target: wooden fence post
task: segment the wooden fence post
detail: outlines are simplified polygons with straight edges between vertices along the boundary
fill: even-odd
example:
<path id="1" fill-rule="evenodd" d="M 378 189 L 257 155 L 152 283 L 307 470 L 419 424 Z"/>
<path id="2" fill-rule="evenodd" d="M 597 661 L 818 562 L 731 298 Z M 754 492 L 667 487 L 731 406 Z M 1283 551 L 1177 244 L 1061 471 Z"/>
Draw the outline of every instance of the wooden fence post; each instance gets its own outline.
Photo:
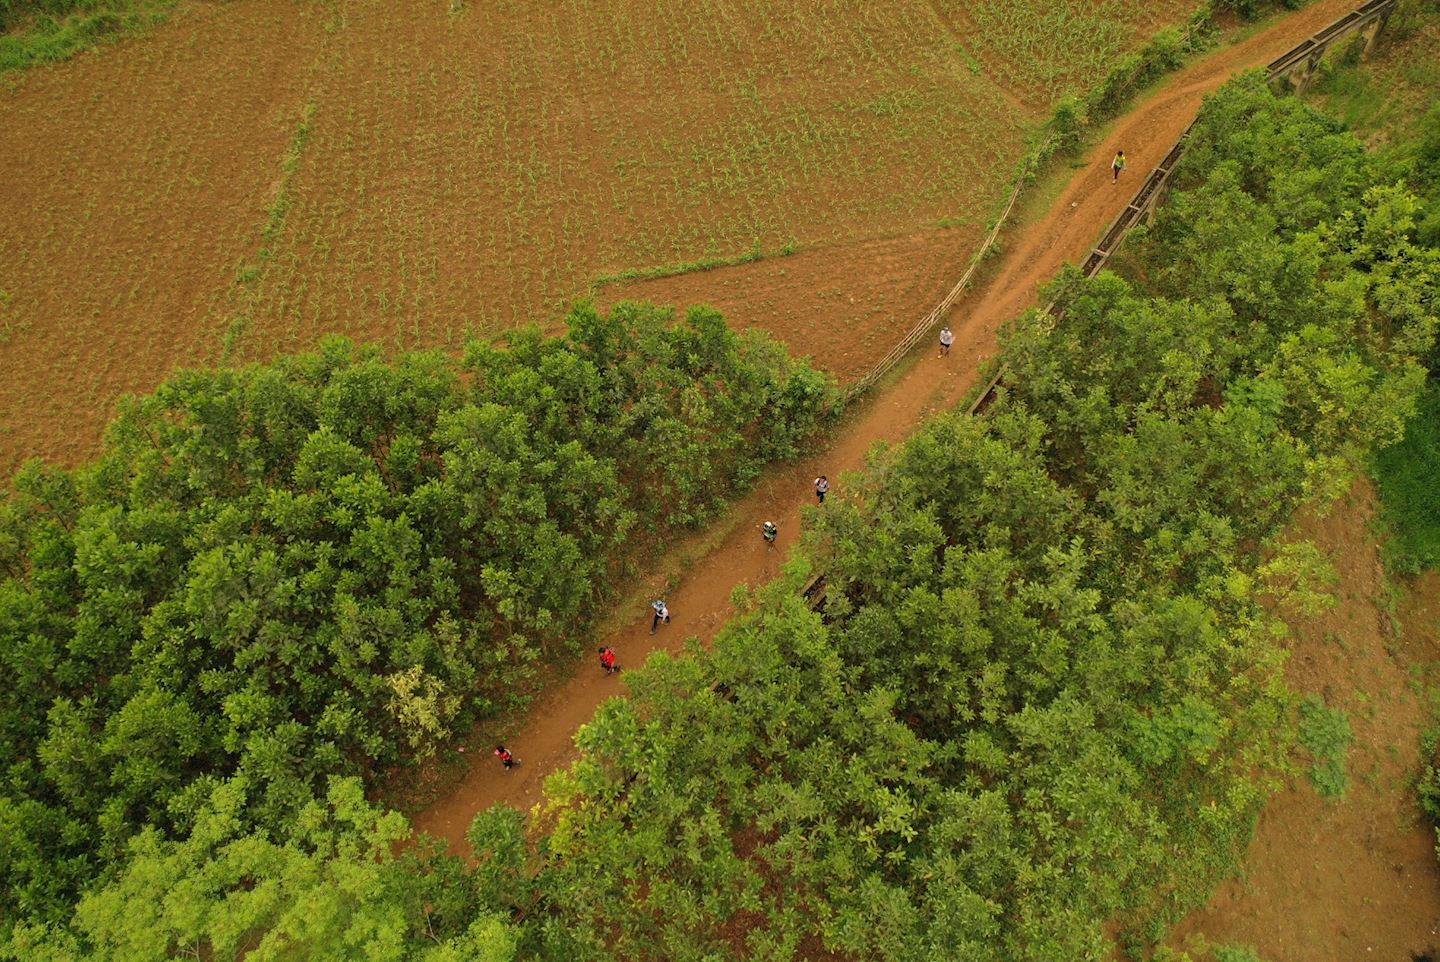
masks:
<path id="1" fill-rule="evenodd" d="M 1393 10 L 1393 6 L 1387 8 L 1379 17 L 1374 20 L 1366 30 L 1366 40 L 1362 56 L 1369 58 L 1380 36 L 1384 29 Z"/>

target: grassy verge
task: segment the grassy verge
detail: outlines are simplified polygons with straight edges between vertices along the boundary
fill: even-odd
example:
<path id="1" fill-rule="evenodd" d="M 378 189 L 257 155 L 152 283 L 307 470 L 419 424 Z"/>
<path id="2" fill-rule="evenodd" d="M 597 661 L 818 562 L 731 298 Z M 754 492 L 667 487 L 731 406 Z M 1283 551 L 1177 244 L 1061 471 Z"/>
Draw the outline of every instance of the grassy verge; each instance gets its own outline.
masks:
<path id="1" fill-rule="evenodd" d="M 156 25 L 166 19 L 175 0 L 64 0 L 34 4 L 21 0 L 0 0 L 0 61 L 0 73 L 63 60 L 94 46 Z"/>
<path id="2" fill-rule="evenodd" d="M 1405 439 L 1376 456 L 1374 469 L 1383 503 L 1383 516 L 1390 535 L 1385 550 L 1387 564 L 1394 570 L 1413 574 L 1426 567 L 1440 567 L 1440 466 L 1440 385 L 1432 380 L 1408 426 Z"/>
<path id="3" fill-rule="evenodd" d="M 604 286 L 621 281 L 652 280 L 750 263 L 769 257 L 791 255 L 797 251 L 799 245 L 793 240 L 789 241 L 776 251 L 765 252 L 757 239 L 749 249 L 742 253 L 726 257 L 710 257 L 688 262 L 629 269 L 614 273 L 600 275 L 591 282 L 590 289 L 592 294 Z"/>

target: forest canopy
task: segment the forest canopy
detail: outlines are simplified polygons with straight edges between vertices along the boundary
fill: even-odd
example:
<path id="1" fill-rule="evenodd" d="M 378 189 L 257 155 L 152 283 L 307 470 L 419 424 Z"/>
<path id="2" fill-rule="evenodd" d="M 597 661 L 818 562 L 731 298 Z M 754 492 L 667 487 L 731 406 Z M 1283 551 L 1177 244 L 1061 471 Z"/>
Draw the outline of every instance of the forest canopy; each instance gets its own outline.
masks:
<path id="1" fill-rule="evenodd" d="M 760 334 L 734 334 L 713 309 L 695 308 L 676 325 L 667 309 L 623 303 L 607 315 L 581 304 L 560 339 L 522 331 L 503 348 L 472 343 L 461 362 L 434 351 L 388 358 L 339 338 L 269 365 L 179 373 L 154 393 L 125 402 L 97 462 L 75 472 L 30 463 L 0 507 L 0 683 L 9 693 L 0 712 L 0 906 L 0 918 L 64 912 L 77 889 L 113 861 L 141 828 L 183 836 L 225 779 L 243 778 L 243 823 L 283 835 L 334 775 L 365 776 L 426 753 L 472 721 L 513 703 L 532 664 L 547 653 L 574 650 L 617 569 L 627 537 L 701 521 L 770 460 L 791 454 L 835 402 L 827 379 Z"/>
<path id="2" fill-rule="evenodd" d="M 1141 950 L 1233 868 L 1288 752 L 1295 704 L 1281 677 L 1283 609 L 1321 606 L 1314 549 L 1278 536 L 1298 505 L 1332 498 L 1367 452 L 1397 440 L 1420 392 L 1436 326 L 1437 252 L 1416 242 L 1424 205 L 1376 172 L 1357 141 L 1338 125 L 1250 75 L 1226 87 L 1206 104 L 1166 206 L 1129 244 L 1119 270 L 1088 281 L 1068 272 L 1053 287 L 1063 318 L 1031 311 L 1004 331 L 1005 389 L 983 419 L 949 412 L 898 448 L 877 453 L 863 477 L 809 515 L 805 542 L 777 584 L 737 599 L 742 610 L 710 650 L 655 658 L 577 735 L 582 757 L 552 780 L 538 821 L 498 806 L 473 822 L 474 866 L 418 845 L 395 854 L 396 826 L 344 779 L 307 801 L 283 838 L 254 830 L 240 817 L 266 785 L 248 770 L 198 789 L 184 823 L 142 829 L 66 923 L 20 925 L 9 948 L 16 959 L 159 959 L 191 952 L 218 959 L 510 960 L 1111 959 L 1117 941 Z M 21 557 L 68 557 L 65 525 L 31 520 Z M 62 483 L 47 501 L 37 479 L 24 509 L 46 520 L 77 497 Z M 818 570 L 828 579 L 824 611 L 811 611 L 795 589 Z M 303 918 L 288 908 L 295 898 L 317 907 Z M 378 448 L 346 436 L 373 463 Z M 78 577 L 67 561 L 54 591 Z"/>

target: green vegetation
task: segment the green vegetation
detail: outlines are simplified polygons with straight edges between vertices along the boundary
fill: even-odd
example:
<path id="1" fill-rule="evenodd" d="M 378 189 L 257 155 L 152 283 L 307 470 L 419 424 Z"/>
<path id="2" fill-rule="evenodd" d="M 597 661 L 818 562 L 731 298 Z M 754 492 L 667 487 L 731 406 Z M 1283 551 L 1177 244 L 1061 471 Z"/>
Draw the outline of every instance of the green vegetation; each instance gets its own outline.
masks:
<path id="1" fill-rule="evenodd" d="M 1061 282 L 1062 325 L 1031 314 L 1007 333 L 1008 390 L 984 421 L 944 416 L 875 467 L 853 497 L 814 513 L 807 561 L 826 570 L 830 588 L 823 621 L 784 592 L 765 596 L 705 656 L 654 662 L 634 681 L 635 699 L 608 705 L 579 738 L 586 758 L 555 784 L 539 888 L 566 927 L 535 932 L 537 952 L 583 958 L 788 957 L 807 939 L 856 958 L 1099 958 L 1108 954 L 1104 926 L 1117 918 L 1142 943 L 1207 891 L 1234 863 L 1284 748 L 1284 710 L 1262 552 L 1301 500 L 1334 491 L 1366 449 L 1396 437 L 1423 375 L 1414 357 L 1426 348 L 1433 318 L 1406 305 L 1435 262 L 1406 239 L 1404 192 L 1369 185 L 1367 159 L 1355 140 L 1296 102 L 1275 99 L 1255 76 L 1211 102 L 1174 196 L 1137 253 L 1159 296 L 1115 276 Z M 1186 270 L 1165 270 L 1183 250 Z"/>
<path id="2" fill-rule="evenodd" d="M 342 780 L 305 797 L 282 832 L 251 827 L 269 792 L 255 767 L 183 794 L 177 813 L 131 833 L 121 858 L 64 925 L 21 924 L 10 941 L 12 958 L 133 959 L 188 953 L 214 959 L 510 960 L 789 959 L 826 952 L 857 958 L 1107 959 L 1116 924 L 1128 948 L 1140 951 L 1237 864 L 1258 808 L 1283 771 L 1294 728 L 1269 597 L 1291 591 L 1305 553 L 1271 550 L 1296 505 L 1333 494 L 1369 449 L 1395 441 L 1419 391 L 1434 321 L 1419 297 L 1437 258 L 1411 241 L 1417 202 L 1376 175 L 1358 143 L 1335 125 L 1249 76 L 1208 104 L 1170 201 L 1133 251 L 1134 277 L 1065 275 L 1053 290 L 1067 311 L 1062 325 L 1032 311 L 1004 333 L 1007 387 L 983 420 L 948 413 L 873 462 L 865 477 L 810 517 L 810 531 L 782 581 L 751 596 L 711 650 L 658 658 L 630 676 L 631 700 L 607 702 L 578 736 L 581 759 L 551 780 L 539 821 L 499 806 L 472 824 L 473 867 L 420 846 L 393 854 L 400 827 Z M 1314 704 L 1300 709 L 1301 740 L 1322 760 L 1340 757 L 1344 719 Z M 94 573 L 125 541 L 81 538 L 52 591 Z M 205 479 L 203 451 L 222 420 L 150 466 L 179 478 Z M 794 589 L 816 567 L 829 576 L 824 617 L 805 608 Z M 32 539 L 28 558 L 62 556 L 73 534 L 57 522 Z M 141 727 L 129 717 L 103 739 L 118 746 Z M 190 537 L 248 528 L 220 516 Z M 39 753 L 54 768 L 85 745 Z M 142 495 L 156 487 L 140 474 L 123 487 Z M 172 618 L 207 609 L 178 600 Z M 152 651 L 176 636 L 148 631 Z M 37 667 L 55 649 L 34 645 Z"/>
<path id="3" fill-rule="evenodd" d="M 63 60 L 102 41 L 133 31 L 150 27 L 164 20 L 175 0 L 0 0 L 0 72 Z"/>
<path id="4" fill-rule="evenodd" d="M 1213 950 L 1214 962 L 1264 962 L 1253 947 L 1245 946 L 1228 945 L 1224 946 L 1218 946 Z"/>
<path id="5" fill-rule="evenodd" d="M 1325 108 L 1351 123 L 1375 145 L 1374 162 L 1385 179 L 1402 182 L 1424 202 L 1416 217 L 1416 242 L 1440 248 L 1440 90 L 1440 73 L 1433 68 L 1440 55 L 1440 19 L 1433 4 L 1410 3 L 1400 7 L 1387 30 L 1377 59 L 1361 64 L 1345 56 L 1328 65 L 1316 91 Z M 1388 536 L 1384 549 L 1387 566 L 1400 573 L 1415 574 L 1424 568 L 1440 566 L 1440 448 L 1440 351 L 1432 351 L 1427 360 L 1433 376 L 1402 441 L 1376 455 L 1373 468 L 1383 505 L 1383 516 Z M 1440 298 L 1434 283 L 1424 297 L 1432 305 Z"/>
<path id="6" fill-rule="evenodd" d="M 1307 774 L 1314 788 L 1325 798 L 1337 799 L 1343 796 L 1348 788 L 1348 779 L 1345 762 L 1353 737 L 1346 714 L 1342 711 L 1328 708 L 1320 699 L 1310 695 L 1302 701 L 1299 713 L 1299 743 L 1313 760 Z"/>
<path id="7" fill-rule="evenodd" d="M 690 262 L 641 268 L 634 268 L 614 273 L 601 275 L 593 280 L 590 286 L 592 292 L 608 284 L 619 281 L 657 279 L 756 262 L 768 256 L 790 256 L 796 252 L 798 245 L 792 240 L 785 242 L 778 250 L 768 254 L 761 249 L 758 239 L 743 253 L 727 257 L 710 257 Z"/>
<path id="8" fill-rule="evenodd" d="M 1385 546 L 1386 564 L 1397 571 L 1413 574 L 1426 567 L 1440 567 L 1440 487 L 1440 382 L 1432 379 L 1420 401 L 1416 416 L 1408 423 L 1404 440 L 1379 453 L 1375 459 L 1375 470 L 1389 536 Z"/>
<path id="9" fill-rule="evenodd" d="M 1309 599 L 1307 551 L 1275 542 L 1298 504 L 1327 501 L 1373 451 L 1398 442 L 1422 392 L 1433 344 L 1438 253 L 1415 242 L 1429 214 L 1343 127 L 1248 75 L 1208 102 L 1166 205 L 1130 247 L 1124 273 L 1055 283 L 1064 323 L 1032 311 L 1003 332 L 1006 387 L 983 419 L 943 414 L 810 517 L 804 542 L 777 585 L 735 597 L 742 610 L 710 650 L 654 659 L 578 734 L 579 761 L 550 780 L 538 819 L 498 806 L 472 823 L 473 866 L 406 838 L 405 822 L 364 797 L 377 771 L 424 755 L 466 722 L 503 704 L 530 664 L 584 632 L 627 538 L 648 527 L 701 521 L 765 459 L 789 455 L 834 398 L 824 380 L 762 339 L 732 335 L 713 311 L 694 310 L 679 328 L 657 309 L 624 304 L 607 318 L 582 305 L 561 341 L 521 332 L 504 351 L 472 344 L 462 365 L 430 353 L 385 361 L 340 339 L 265 367 L 185 374 L 125 407 L 98 462 L 75 473 L 28 466 L 0 510 L 0 682 L 13 693 L 0 716 L 0 874 L 9 940 L 0 957 L 19 960 L 306 959 L 406 962 L 787 959 L 1110 958 L 1114 935 L 1139 954 L 1234 866 L 1297 735 L 1322 793 L 1344 791 L 1348 720 L 1312 698 L 1292 713 L 1271 599 Z M 794 589 L 816 569 L 829 576 L 824 615 L 808 610 Z M 1219 947 L 1217 960 L 1254 959 L 1250 949 Z"/>
<path id="10" fill-rule="evenodd" d="M 340 339 L 265 367 L 182 373 L 151 396 L 130 400 L 111 428 L 101 460 L 75 473 L 28 464 L 0 506 L 0 683 L 10 693 L 0 713 L 0 851 L 0 921 L 64 914 L 77 890 L 114 862 L 132 839 L 197 833 L 216 789 L 234 779 L 226 804 L 241 828 L 286 839 L 331 775 L 373 776 L 426 753 L 474 720 L 513 703 L 536 659 L 575 648 L 609 588 L 626 543 L 705 519 L 768 460 L 793 454 L 835 397 L 825 379 L 760 334 L 735 335 L 715 311 L 696 307 L 674 328 L 668 310 L 625 303 L 605 317 L 584 304 L 570 314 L 564 340 L 518 332 L 505 350 L 472 343 L 462 365 L 434 352 L 387 360 Z"/>

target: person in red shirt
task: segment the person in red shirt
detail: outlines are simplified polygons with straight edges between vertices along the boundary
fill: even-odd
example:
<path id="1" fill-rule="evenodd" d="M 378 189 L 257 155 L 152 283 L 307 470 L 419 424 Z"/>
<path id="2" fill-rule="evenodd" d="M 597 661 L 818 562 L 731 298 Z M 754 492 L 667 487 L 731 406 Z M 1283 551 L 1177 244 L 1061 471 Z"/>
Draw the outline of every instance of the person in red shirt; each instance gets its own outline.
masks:
<path id="1" fill-rule="evenodd" d="M 620 670 L 615 653 L 610 647 L 601 647 L 597 649 L 600 665 L 607 675 L 616 673 Z"/>
<path id="2" fill-rule="evenodd" d="M 519 760 L 503 745 L 497 745 L 493 753 L 500 759 L 506 771 L 510 770 L 519 764 Z"/>

